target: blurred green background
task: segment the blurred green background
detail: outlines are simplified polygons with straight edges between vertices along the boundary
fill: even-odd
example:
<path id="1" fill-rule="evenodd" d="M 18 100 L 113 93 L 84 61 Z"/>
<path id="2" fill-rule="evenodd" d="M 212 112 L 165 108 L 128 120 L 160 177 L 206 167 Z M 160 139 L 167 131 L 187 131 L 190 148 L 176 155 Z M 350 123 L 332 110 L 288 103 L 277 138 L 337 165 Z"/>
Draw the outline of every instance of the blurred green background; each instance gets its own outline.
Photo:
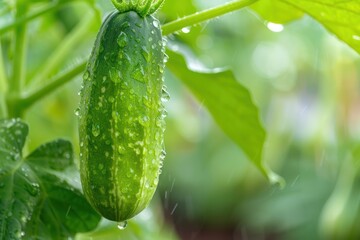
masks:
<path id="1" fill-rule="evenodd" d="M 267 132 L 264 159 L 275 171 L 285 178 L 287 184 L 284 189 L 270 185 L 260 173 L 246 158 L 242 151 L 223 134 L 200 103 L 195 100 L 187 89 L 170 72 L 166 72 L 165 81 L 172 99 L 165 105 L 168 111 L 166 141 L 167 154 L 157 194 L 149 210 L 130 222 L 130 227 L 122 232 L 106 221 L 95 234 L 79 235 L 79 239 L 284 239 L 360 239 L 360 202 L 359 153 L 357 149 L 360 136 L 360 98 L 359 89 L 360 59 L 357 53 L 331 35 L 321 26 L 308 16 L 284 26 L 269 24 L 247 8 L 186 29 L 168 37 L 175 42 L 188 44 L 202 62 L 211 68 L 224 67 L 232 69 L 240 82 L 250 89 L 254 101 L 260 110 L 262 120 Z M 31 23 L 29 28 L 28 79 L 32 79 L 45 65 L 49 57 L 76 29 L 89 16 L 94 19 L 83 32 L 80 38 L 56 72 L 60 72 L 89 55 L 100 23 L 88 5 L 82 2 L 70 4 L 53 14 L 49 14 Z M 32 150 L 44 142 L 60 137 L 72 140 L 78 155 L 77 119 L 74 113 L 78 105 L 81 76 L 30 109 L 24 118 L 30 127 L 28 151 Z M 227 2 L 223 0 L 167 0 L 166 4 L 157 14 L 163 23 L 194 12 Z M 96 1 L 103 17 L 113 9 L 110 1 Z M 0 37 L 5 50 L 11 40 L 11 34 Z M 35 8 L 47 1 L 34 1 Z M 8 20 L 5 15 L 0 21 L 1 25 Z"/>

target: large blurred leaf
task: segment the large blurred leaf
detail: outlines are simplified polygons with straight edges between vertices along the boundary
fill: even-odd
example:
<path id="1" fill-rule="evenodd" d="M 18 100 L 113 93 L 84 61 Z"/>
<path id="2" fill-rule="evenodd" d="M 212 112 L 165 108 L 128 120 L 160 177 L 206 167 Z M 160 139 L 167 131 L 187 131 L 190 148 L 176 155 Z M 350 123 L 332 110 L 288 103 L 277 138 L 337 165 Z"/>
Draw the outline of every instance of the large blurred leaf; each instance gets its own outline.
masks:
<path id="1" fill-rule="evenodd" d="M 356 146 L 348 157 L 344 157 L 342 160 L 336 185 L 332 193 L 328 199 L 322 210 L 322 215 L 320 221 L 320 231 L 323 235 L 325 239 L 360 239 L 360 233 L 358 229 L 360 220 L 359 216 L 360 206 L 360 190 L 357 184 L 359 181 L 359 166 L 360 150 L 359 146 Z"/>
<path id="2" fill-rule="evenodd" d="M 0 228 L 0 239 L 63 239 L 73 236 L 78 232 L 90 231 L 98 224 L 100 217 L 91 207 L 74 184 L 79 183 L 73 160 L 72 144 L 64 140 L 59 140 L 42 145 L 26 158 L 22 158 L 22 151 L 28 131 L 27 125 L 17 120 L 0 120 Z"/>
<path id="3" fill-rule="evenodd" d="M 338 38 L 346 43 L 360 54 L 360 2 L 351 0 L 340 1 L 328 0 L 261 0 L 253 5 L 253 9 L 266 20 L 278 23 L 284 23 L 296 19 L 301 16 L 301 12 L 307 13 L 323 25 L 331 32 L 335 34 Z"/>
<path id="4" fill-rule="evenodd" d="M 278 0 L 260 0 L 251 6 L 252 9 L 257 13 L 264 19 L 270 22 L 282 24 L 285 23 L 301 18 L 304 14 L 303 12 L 289 5 Z"/>
<path id="5" fill-rule="evenodd" d="M 262 152 L 265 139 L 265 131 L 260 122 L 259 117 L 258 109 L 252 101 L 249 91 L 236 80 L 232 72 L 228 70 L 222 71 L 200 69 L 198 64 L 188 54 L 187 57 L 188 64 L 185 60 L 178 52 L 168 50 L 169 59 L 167 66 L 171 72 L 184 82 L 185 84 L 197 98 L 208 110 L 221 129 L 246 153 L 249 158 L 272 182 L 279 182 L 278 176 L 265 167 L 262 161 Z"/>
<path id="6" fill-rule="evenodd" d="M 347 1 L 321 0 L 280 0 L 286 3 L 290 4 L 307 13 L 322 24 L 331 32 L 338 36 L 338 38 L 345 42 L 360 54 L 360 1 L 349 0 Z"/>

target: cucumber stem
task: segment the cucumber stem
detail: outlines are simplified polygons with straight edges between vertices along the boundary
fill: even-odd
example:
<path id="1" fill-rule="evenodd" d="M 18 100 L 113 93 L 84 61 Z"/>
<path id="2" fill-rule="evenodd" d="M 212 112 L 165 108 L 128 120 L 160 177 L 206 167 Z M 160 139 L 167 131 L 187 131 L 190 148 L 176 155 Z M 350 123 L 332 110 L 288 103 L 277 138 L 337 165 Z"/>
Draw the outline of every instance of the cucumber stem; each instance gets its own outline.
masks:
<path id="1" fill-rule="evenodd" d="M 153 13 L 157 11 L 161 6 L 164 2 L 166 0 L 155 0 L 157 1 L 153 3 L 149 11 L 151 13 Z"/>
<path id="2" fill-rule="evenodd" d="M 163 35 L 168 35 L 184 28 L 185 27 L 193 25 L 225 14 L 230 12 L 235 11 L 248 6 L 258 1 L 259 0 L 235 0 L 216 7 L 212 8 L 186 16 L 168 23 L 162 26 L 162 31 Z"/>
<path id="3" fill-rule="evenodd" d="M 137 12 L 140 16 L 144 17 L 145 16 L 150 15 L 156 11 L 161 5 L 164 1 L 165 0 L 126 0 L 128 1 L 122 0 L 112 0 L 112 2 L 116 9 L 121 13 L 133 10 L 133 11 Z"/>

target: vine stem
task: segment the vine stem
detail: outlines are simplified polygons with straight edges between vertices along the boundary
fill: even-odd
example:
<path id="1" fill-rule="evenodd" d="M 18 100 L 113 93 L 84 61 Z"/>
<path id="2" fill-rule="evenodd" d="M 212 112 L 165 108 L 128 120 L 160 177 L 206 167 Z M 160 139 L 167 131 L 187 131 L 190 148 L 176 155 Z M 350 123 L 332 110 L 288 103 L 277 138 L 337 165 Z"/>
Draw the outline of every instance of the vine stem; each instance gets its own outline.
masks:
<path id="1" fill-rule="evenodd" d="M 7 24 L 1 27 L 0 28 L 0 35 L 1 35 L 6 32 L 11 30 L 18 26 L 28 22 L 42 15 L 55 10 L 62 4 L 58 3 L 54 3 L 39 10 L 25 17 L 24 16 L 24 15 L 18 18 L 13 22 Z"/>
<path id="2" fill-rule="evenodd" d="M 176 20 L 163 25 L 162 30 L 163 35 L 168 35 L 189 26 L 208 20 L 212 19 L 230 12 L 235 11 L 248 6 L 260 0 L 235 0 L 216 7 L 205 10 Z"/>
<path id="3" fill-rule="evenodd" d="M 32 80 L 31 84 L 38 85 L 40 81 L 46 80 L 53 75 L 54 75 L 59 66 L 60 66 L 77 45 L 83 40 L 85 35 L 90 32 L 92 27 L 96 21 L 96 13 L 87 14 L 75 28 L 62 42 L 50 57 L 45 61 L 44 65 L 40 68 L 40 72 L 36 74 L 35 78 Z"/>
<path id="4" fill-rule="evenodd" d="M 19 99 L 19 105 L 23 110 L 29 107 L 36 102 L 51 93 L 59 87 L 70 81 L 78 75 L 82 73 L 86 67 L 87 61 L 84 61 L 78 64 L 70 70 L 60 75 L 47 84 L 43 86 L 28 93 L 24 96 Z"/>
<path id="5" fill-rule="evenodd" d="M 18 25 L 15 29 L 14 52 L 14 56 L 12 72 L 11 84 L 9 84 L 9 91 L 10 95 L 16 96 L 20 94 L 24 80 L 26 68 L 25 70 L 26 49 L 27 35 L 26 36 L 27 28 L 27 23 L 22 23 L 24 24 Z M 27 11 L 27 7 L 25 3 L 25 5 L 17 5 L 16 19 L 18 19 L 25 15 Z"/>
<path id="6" fill-rule="evenodd" d="M 18 26 L 31 21 L 43 15 L 57 10 L 67 4 L 71 2 L 72 1 L 54 1 L 53 3 L 49 4 L 46 5 L 46 6 L 39 9 L 26 16 L 25 14 L 14 20 L 16 21 L 12 22 L 11 22 L 0 27 L 0 35 L 4 34 L 4 33 L 12 30 Z M 84 1 L 86 4 L 87 2 L 83 0 L 75 0 L 78 1 Z"/>
<path id="7" fill-rule="evenodd" d="M 5 100 L 5 93 L 7 92 L 8 86 L 8 81 L 4 64 L 3 59 L 1 41 L 1 37 L 0 40 L 0 119 L 2 118 L 6 118 L 7 116 L 7 110 Z"/>
<path id="8" fill-rule="evenodd" d="M 5 93 L 7 91 L 8 87 L 8 81 L 5 68 L 2 52 L 1 37 L 0 40 L 0 92 Z"/>

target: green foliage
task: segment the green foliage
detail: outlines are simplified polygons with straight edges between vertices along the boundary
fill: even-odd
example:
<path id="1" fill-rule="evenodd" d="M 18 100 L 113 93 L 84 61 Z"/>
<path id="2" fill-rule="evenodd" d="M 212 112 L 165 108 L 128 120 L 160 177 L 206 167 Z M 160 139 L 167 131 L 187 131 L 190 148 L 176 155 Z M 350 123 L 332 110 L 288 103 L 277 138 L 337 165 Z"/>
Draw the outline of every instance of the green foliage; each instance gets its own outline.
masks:
<path id="1" fill-rule="evenodd" d="M 0 185 L 0 209 L 1 213 L 0 220 L 1 232 L 0 239 L 18 239 L 27 238 L 31 239 L 35 236 L 47 239 L 60 239 L 73 236 L 78 232 L 83 232 L 91 230 L 98 224 L 100 217 L 91 207 L 79 190 L 79 177 L 74 164 L 71 143 L 64 140 L 58 140 L 42 145 L 26 157 L 21 156 L 28 131 L 27 125 L 18 120 L 0 120 L 0 127 L 1 138 L 0 143 Z"/>
<path id="2" fill-rule="evenodd" d="M 167 65 L 172 72 L 190 89 L 197 98 L 209 111 L 214 119 L 222 130 L 247 154 L 249 158 L 272 182 L 277 182 L 281 180 L 278 177 L 262 164 L 262 151 L 265 140 L 265 132 L 260 121 L 258 110 L 251 98 L 249 91 L 235 79 L 235 77 L 231 71 L 212 70 L 208 69 L 207 70 L 201 69 L 201 66 L 190 57 L 186 58 L 191 62 L 186 63 L 183 57 L 174 51 L 168 51 L 169 61 Z"/>
<path id="3" fill-rule="evenodd" d="M 360 31 L 358 26 L 360 21 L 360 9 L 358 1 L 345 1 L 321 0 L 310 1 L 308 0 L 303 1 L 297 0 L 263 0 L 265 1 L 260 1 L 254 5 L 254 9 L 265 19 L 277 23 L 284 23 L 298 18 L 302 16 L 301 12 L 308 14 L 315 19 L 331 32 L 335 34 L 338 38 L 346 43 L 360 54 Z"/>

